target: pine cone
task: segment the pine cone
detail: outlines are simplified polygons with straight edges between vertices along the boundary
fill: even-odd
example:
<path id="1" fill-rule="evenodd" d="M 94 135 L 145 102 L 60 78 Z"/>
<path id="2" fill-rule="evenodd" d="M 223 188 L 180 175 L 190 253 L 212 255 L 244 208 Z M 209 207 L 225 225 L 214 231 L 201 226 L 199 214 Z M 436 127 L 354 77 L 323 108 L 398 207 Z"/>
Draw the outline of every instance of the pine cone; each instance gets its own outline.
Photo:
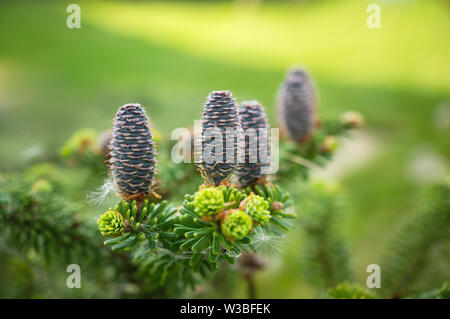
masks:
<path id="1" fill-rule="evenodd" d="M 114 126 L 113 139 L 111 143 L 111 157 L 110 162 L 113 175 L 118 186 L 119 192 L 124 199 L 141 198 L 147 197 L 151 191 L 152 181 L 154 175 L 156 163 L 154 144 L 147 115 L 144 109 L 138 104 L 128 104 L 119 108 L 114 121 Z"/>
<path id="2" fill-rule="evenodd" d="M 227 180 L 234 171 L 237 164 L 238 131 L 240 126 L 237 113 L 235 101 L 230 91 L 214 91 L 209 94 L 207 101 L 204 106 L 203 119 L 202 117 L 201 162 L 198 166 L 200 171 L 205 179 L 208 186 L 217 186 Z M 226 134 L 234 130 L 231 146 L 227 149 L 226 140 L 227 142 Z M 211 138 L 214 134 L 214 130 L 218 130 L 222 135 L 222 139 Z M 216 146 L 222 146 L 222 150 Z M 229 158 L 227 162 L 227 153 Z"/>
<path id="3" fill-rule="evenodd" d="M 279 118 L 282 131 L 291 139 L 298 142 L 303 142 L 308 140 L 311 136 L 315 127 L 316 121 L 316 103 L 317 105 L 316 89 L 310 76 L 304 69 L 293 69 L 288 73 L 285 81 L 280 88 L 278 99 L 278 106 Z"/>
<path id="4" fill-rule="evenodd" d="M 244 101 L 238 109 L 238 112 L 241 125 L 246 138 L 244 144 L 245 163 L 240 163 L 237 168 L 237 178 L 240 186 L 245 187 L 250 186 L 263 177 L 261 171 L 262 167 L 269 165 L 263 161 L 270 156 L 269 125 L 264 108 L 258 101 Z M 263 154 L 264 151 L 268 154 Z M 252 135 L 256 133 L 256 136 Z"/>

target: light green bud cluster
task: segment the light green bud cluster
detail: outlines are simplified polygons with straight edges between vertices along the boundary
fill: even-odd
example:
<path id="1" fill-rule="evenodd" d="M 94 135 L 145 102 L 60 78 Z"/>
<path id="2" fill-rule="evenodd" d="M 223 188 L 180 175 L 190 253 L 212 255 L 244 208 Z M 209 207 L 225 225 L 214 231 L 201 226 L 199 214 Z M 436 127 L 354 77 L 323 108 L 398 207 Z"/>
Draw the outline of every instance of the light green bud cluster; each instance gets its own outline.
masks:
<path id="1" fill-rule="evenodd" d="M 99 229 L 103 236 L 110 237 L 118 236 L 123 233 L 125 228 L 124 219 L 122 215 L 119 212 L 112 210 L 106 212 L 99 218 L 97 222 Z"/>
<path id="2" fill-rule="evenodd" d="M 253 223 L 252 218 L 243 211 L 238 209 L 236 209 L 228 212 L 228 213 L 222 221 L 221 224 L 221 229 L 223 233 L 228 239 L 235 240 L 239 240 L 245 237 L 251 232 Z"/>
<path id="3" fill-rule="evenodd" d="M 270 220 L 271 216 L 270 217 L 269 204 L 263 197 L 257 195 L 251 194 L 248 198 L 245 207 L 245 213 L 252 217 L 256 223 L 263 225 Z"/>
<path id="4" fill-rule="evenodd" d="M 84 129 L 75 133 L 64 145 L 61 149 L 60 153 L 62 157 L 69 157 L 77 155 L 79 156 L 83 155 L 86 150 L 90 149 L 94 151 L 97 138 L 97 134 L 94 130 L 88 129 Z"/>
<path id="5" fill-rule="evenodd" d="M 199 191 L 195 194 L 194 199 L 192 203 L 194 208 L 194 212 L 201 216 L 201 217 L 206 216 L 213 216 L 217 214 L 223 210 L 225 206 L 225 202 L 222 191 L 218 188 L 206 188 Z"/>

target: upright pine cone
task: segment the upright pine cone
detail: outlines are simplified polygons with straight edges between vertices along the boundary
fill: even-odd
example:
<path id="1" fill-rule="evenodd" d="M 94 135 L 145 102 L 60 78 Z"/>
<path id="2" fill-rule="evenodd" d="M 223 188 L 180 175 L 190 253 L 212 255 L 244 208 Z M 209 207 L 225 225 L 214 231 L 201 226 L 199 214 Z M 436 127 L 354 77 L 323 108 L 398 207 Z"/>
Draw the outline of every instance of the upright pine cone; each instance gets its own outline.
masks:
<path id="1" fill-rule="evenodd" d="M 199 169 L 208 186 L 217 186 L 229 178 L 234 171 L 237 164 L 238 133 L 240 126 L 236 108 L 235 100 L 230 91 L 212 91 L 209 95 L 203 109 L 201 147 L 201 163 L 199 163 Z M 219 132 L 222 134 L 222 138 L 211 138 Z M 234 134 L 228 137 L 230 143 L 227 148 L 227 134 Z"/>
<path id="2" fill-rule="evenodd" d="M 242 187 L 246 187 L 253 184 L 263 177 L 261 170 L 263 167 L 268 165 L 267 160 L 270 156 L 269 126 L 266 114 L 263 106 L 258 101 L 244 101 L 238 109 L 239 118 L 245 139 L 244 145 L 245 163 L 241 163 L 238 165 L 236 173 L 239 185 Z"/>
<path id="3" fill-rule="evenodd" d="M 145 111 L 139 104 L 128 104 L 119 108 L 114 121 L 113 136 L 111 144 L 111 155 L 110 162 L 113 175 L 118 186 L 119 192 L 124 199 L 141 199 L 147 197 L 151 192 L 152 180 L 154 175 L 156 162 L 154 144 L 151 133 L 149 121 Z"/>
<path id="4" fill-rule="evenodd" d="M 280 89 L 278 97 L 278 105 L 279 119 L 282 131 L 285 134 L 291 139 L 298 142 L 303 142 L 308 140 L 311 136 L 316 124 L 316 106 L 317 102 L 316 91 L 314 84 L 310 76 L 305 70 L 296 68 L 289 71 L 285 80 Z"/>

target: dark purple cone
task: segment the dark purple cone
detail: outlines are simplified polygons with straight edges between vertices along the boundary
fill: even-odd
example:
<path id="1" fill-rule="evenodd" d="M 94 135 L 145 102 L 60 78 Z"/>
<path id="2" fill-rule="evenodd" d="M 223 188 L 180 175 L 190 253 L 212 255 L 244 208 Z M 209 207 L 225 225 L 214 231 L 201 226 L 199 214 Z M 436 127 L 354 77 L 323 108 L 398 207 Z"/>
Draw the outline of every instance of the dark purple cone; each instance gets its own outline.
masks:
<path id="1" fill-rule="evenodd" d="M 245 163 L 239 163 L 236 173 L 237 179 L 240 187 L 246 187 L 251 185 L 264 176 L 261 171 L 262 167 L 270 165 L 266 158 L 270 157 L 270 153 L 269 126 L 264 108 L 258 101 L 244 101 L 240 107 L 238 107 L 238 112 L 242 129 L 244 134 L 245 140 L 244 144 Z"/>
<path id="2" fill-rule="evenodd" d="M 300 142 L 307 140 L 311 135 L 314 129 L 316 120 L 315 116 L 316 102 L 317 104 L 315 87 L 309 74 L 304 69 L 294 69 L 288 72 L 285 82 L 281 86 L 278 97 L 278 104 L 279 120 L 283 133 L 287 134 L 290 139 Z"/>
<path id="3" fill-rule="evenodd" d="M 151 191 L 152 180 L 154 175 L 156 163 L 154 144 L 147 115 L 144 109 L 138 104 L 128 104 L 119 108 L 114 120 L 113 137 L 111 144 L 111 158 L 110 160 L 112 172 L 119 189 L 121 196 L 127 199 L 131 197 L 139 198 L 148 196 Z"/>
<path id="4" fill-rule="evenodd" d="M 236 108 L 235 100 L 230 91 L 212 91 L 209 95 L 203 109 L 202 128 L 202 138 L 201 142 L 202 158 L 199 168 L 208 185 L 217 186 L 227 179 L 233 173 L 237 163 L 237 151 L 238 139 L 239 121 Z M 217 140 L 208 135 L 208 128 L 210 133 L 214 129 L 221 132 L 222 136 L 222 140 Z M 227 130 L 234 132 L 227 149 L 227 141 L 226 136 Z M 222 150 L 219 155 L 220 149 L 212 147 L 218 145 L 222 145 Z M 204 152 L 209 148 L 213 152 Z M 227 160 L 227 151 L 228 153 L 228 163 Z"/>

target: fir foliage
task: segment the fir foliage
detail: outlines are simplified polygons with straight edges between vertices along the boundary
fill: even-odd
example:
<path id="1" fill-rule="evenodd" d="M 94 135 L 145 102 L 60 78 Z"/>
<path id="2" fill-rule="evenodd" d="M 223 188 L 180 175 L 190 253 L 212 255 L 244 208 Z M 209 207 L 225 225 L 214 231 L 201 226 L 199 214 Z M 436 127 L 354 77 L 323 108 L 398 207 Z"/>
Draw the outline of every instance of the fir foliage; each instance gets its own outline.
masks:
<path id="1" fill-rule="evenodd" d="M 429 191 L 427 203 L 427 208 L 421 213 L 406 220 L 403 224 L 392 237 L 383 262 L 381 266 L 383 270 L 383 279 L 382 292 L 385 297 L 402 297 L 410 293 L 415 292 L 415 284 L 430 266 L 431 258 L 434 250 L 443 244 L 448 244 L 450 240 L 450 181 L 447 177 L 447 179 L 433 186 Z M 445 255 L 440 255 L 440 259 L 445 258 Z"/>
<path id="2" fill-rule="evenodd" d="M 333 288 L 329 289 L 328 294 L 330 298 L 335 299 L 374 299 L 375 297 L 374 295 L 365 289 L 360 286 L 356 284 L 352 284 L 345 282 L 340 284 Z"/>
<path id="3" fill-rule="evenodd" d="M 95 235 L 95 224 L 82 221 L 77 213 L 77 206 L 53 192 L 45 192 L 33 190 L 32 184 L 22 182 L 13 177 L 5 177 L 0 182 L 0 229 L 4 239 L 9 245 L 24 253 L 31 250 L 42 257 L 42 261 L 46 263 L 67 262 L 67 263 L 83 255 L 83 262 L 100 261 L 106 257 L 107 253 L 100 253 L 97 239 Z"/>
<path id="4" fill-rule="evenodd" d="M 299 220 L 304 238 L 301 248 L 301 256 L 305 270 L 305 274 L 309 281 L 321 287 L 328 288 L 333 287 L 340 283 L 351 279 L 351 273 L 349 267 L 349 258 L 347 245 L 342 236 L 337 231 L 337 226 L 342 208 L 338 185 L 334 183 L 319 181 L 313 181 L 312 183 L 303 186 L 300 191 L 301 210 Z"/>

